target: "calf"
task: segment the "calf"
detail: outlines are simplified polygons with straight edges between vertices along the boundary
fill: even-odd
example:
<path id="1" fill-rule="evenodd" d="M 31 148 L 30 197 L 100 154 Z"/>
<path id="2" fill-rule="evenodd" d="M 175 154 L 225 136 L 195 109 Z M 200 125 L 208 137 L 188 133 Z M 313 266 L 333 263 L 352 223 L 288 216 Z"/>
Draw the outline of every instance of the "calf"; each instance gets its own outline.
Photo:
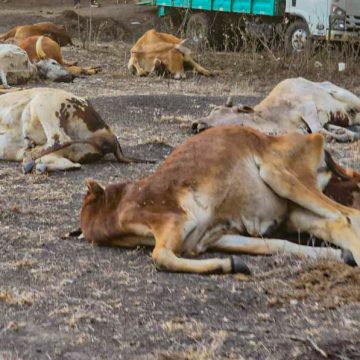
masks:
<path id="1" fill-rule="evenodd" d="M 35 167 L 38 172 L 74 169 L 80 168 L 82 163 L 98 160 L 108 153 L 113 153 L 118 161 L 127 163 L 140 160 L 126 158 L 115 135 L 88 101 L 71 93 L 62 90 L 49 88 L 36 88 L 10 93 L 0 96 L 0 159 L 23 162 L 24 173 L 30 172 Z"/>
<path id="2" fill-rule="evenodd" d="M 57 42 L 60 46 L 64 46 L 68 44 L 72 45 L 71 37 L 63 25 L 59 25 L 49 22 L 40 23 L 29 25 L 22 25 L 14 27 L 4 34 L 0 34 L 0 41 L 6 41 L 12 39 L 17 43 L 19 43 L 23 40 L 29 37 L 45 35 Z"/>
<path id="3" fill-rule="evenodd" d="M 62 56 L 61 49 L 58 43 L 48 37 L 42 36 L 33 36 L 28 38 L 27 38 L 19 43 L 19 47 L 20 47 L 26 51 L 29 57 L 30 61 L 37 63 L 42 60 L 50 59 L 54 60 L 63 67 L 74 76 L 83 75 L 92 75 L 97 73 L 102 69 L 98 66 L 92 67 L 84 67 L 76 66 L 76 62 L 65 61 Z"/>
<path id="4" fill-rule="evenodd" d="M 252 127 L 270 134 L 293 132 L 311 133 L 319 131 L 334 138 L 339 141 L 350 141 L 360 139 L 360 133 L 344 129 L 360 123 L 360 99 L 352 93 L 329 82 L 317 83 L 301 78 L 283 80 L 274 88 L 266 98 L 253 108 L 244 106 L 233 106 L 231 102 L 226 105 L 214 109 L 208 117 L 195 121 L 192 125 L 194 131 L 198 132 L 207 128 L 221 125 L 238 124 Z"/>
<path id="5" fill-rule="evenodd" d="M 295 133 L 281 136 L 268 136 L 253 129 L 239 126 L 223 126 L 205 131 L 179 146 L 153 174 L 141 180 L 111 185 L 104 189 L 93 180 L 88 180 L 88 191 L 84 199 L 80 216 L 80 226 L 85 239 L 96 244 L 129 247 L 144 245 L 155 246 L 152 255 L 157 267 L 170 271 L 204 273 L 248 272 L 247 267 L 237 258 L 186 259 L 182 256 L 195 256 L 209 250 L 264 255 L 282 251 L 318 258 L 323 256 L 341 259 L 342 250 L 297 245 L 284 240 L 268 238 L 281 226 L 289 231 L 298 231 L 310 233 L 317 237 L 350 251 L 360 265 L 360 211 L 335 202 L 324 195 L 321 190 L 332 179 L 328 171 L 323 171 L 324 145 L 323 136 L 319 134 L 303 135 Z"/>
<path id="6" fill-rule="evenodd" d="M 21 84 L 33 78 L 39 77 L 43 79 L 48 79 L 52 81 L 63 82 L 69 82 L 73 80 L 73 75 L 65 69 L 56 61 L 52 59 L 42 59 L 32 64 L 29 60 L 27 53 L 22 49 L 15 45 L 9 44 L 0 44 L 0 78 L 4 88 L 9 89 L 9 83 L 14 84 Z"/>
<path id="7" fill-rule="evenodd" d="M 213 75 L 214 73 L 204 68 L 192 59 L 190 49 L 184 46 L 185 41 L 172 35 L 158 32 L 153 29 L 146 32 L 136 43 L 131 50 L 131 56 L 128 64 L 128 68 L 130 72 L 139 76 L 146 76 L 151 73 L 164 71 L 169 73 L 176 79 L 182 79 L 186 78 L 185 71 L 185 67 L 192 69 L 200 74 L 207 76 Z"/>

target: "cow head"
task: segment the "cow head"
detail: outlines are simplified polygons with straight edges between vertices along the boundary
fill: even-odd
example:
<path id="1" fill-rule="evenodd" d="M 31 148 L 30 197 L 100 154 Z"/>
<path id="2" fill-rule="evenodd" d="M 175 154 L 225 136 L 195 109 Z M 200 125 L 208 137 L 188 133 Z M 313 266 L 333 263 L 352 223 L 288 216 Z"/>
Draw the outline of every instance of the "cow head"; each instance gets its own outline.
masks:
<path id="1" fill-rule="evenodd" d="M 231 125 L 235 124 L 253 127 L 257 127 L 254 121 L 254 109 L 250 107 L 241 105 L 233 105 L 232 99 L 229 97 L 225 105 L 219 106 L 213 109 L 209 116 L 198 119 L 192 122 L 191 129 L 194 134 L 199 133 L 211 127 L 219 126 L 224 125 Z"/>
<path id="2" fill-rule="evenodd" d="M 118 140 L 116 136 L 108 129 L 103 129 L 94 134 L 87 142 L 92 147 L 93 151 L 89 151 L 81 161 L 82 163 L 87 162 L 95 160 L 96 158 L 100 158 L 108 154 L 113 154 L 119 162 L 123 162 L 128 163 L 132 161 L 132 160 L 126 157 L 123 153 L 122 149 Z"/>
<path id="3" fill-rule="evenodd" d="M 36 62 L 35 66 L 36 65 L 39 77 L 42 79 L 48 79 L 55 82 L 71 82 L 74 78 L 74 76 L 56 61 L 47 57 L 42 47 L 43 35 L 36 41 L 36 54 L 40 60 Z"/>
<path id="4" fill-rule="evenodd" d="M 119 183 L 107 186 L 106 189 L 92 179 L 87 179 L 87 192 L 84 198 L 80 213 L 80 223 L 81 231 L 86 240 L 97 243 L 99 245 L 112 245 L 111 241 L 114 237 L 119 238 L 124 232 L 123 228 L 114 223 L 114 226 L 111 232 L 104 228 L 104 220 L 110 216 L 116 215 L 116 208 L 121 211 L 120 203 L 125 194 L 127 193 L 128 183 Z"/>

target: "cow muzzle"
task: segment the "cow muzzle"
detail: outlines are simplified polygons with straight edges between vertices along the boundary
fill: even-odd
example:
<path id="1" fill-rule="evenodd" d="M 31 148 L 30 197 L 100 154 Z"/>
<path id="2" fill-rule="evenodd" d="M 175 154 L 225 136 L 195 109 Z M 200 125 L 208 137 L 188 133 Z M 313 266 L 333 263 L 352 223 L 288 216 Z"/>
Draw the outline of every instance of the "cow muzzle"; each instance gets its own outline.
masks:
<path id="1" fill-rule="evenodd" d="M 73 81 L 75 78 L 75 76 L 70 73 L 69 73 L 65 75 L 63 75 L 61 76 L 56 78 L 54 81 L 55 82 L 63 82 L 68 83 L 73 82 Z"/>

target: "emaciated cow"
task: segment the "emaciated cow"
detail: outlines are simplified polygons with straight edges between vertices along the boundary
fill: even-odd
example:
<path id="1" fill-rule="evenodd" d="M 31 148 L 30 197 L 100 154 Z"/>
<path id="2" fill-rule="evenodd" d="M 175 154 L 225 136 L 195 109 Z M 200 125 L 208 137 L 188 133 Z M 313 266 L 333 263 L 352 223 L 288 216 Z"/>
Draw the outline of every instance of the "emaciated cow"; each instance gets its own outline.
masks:
<path id="1" fill-rule="evenodd" d="M 26 52 L 18 46 L 10 44 L 0 44 L 0 78 L 4 88 L 6 89 L 10 88 L 9 84 L 21 84 L 33 78 L 38 77 L 42 79 L 48 79 L 52 81 L 63 82 L 69 82 L 73 80 L 73 75 L 61 66 L 54 59 L 43 59 L 38 61 L 33 64 L 30 62 Z"/>
<path id="2" fill-rule="evenodd" d="M 113 153 L 119 162 L 140 162 L 142 161 L 125 157 L 116 136 L 88 101 L 71 93 L 62 90 L 49 88 L 34 88 L 7 94 L 0 96 L 0 160 L 23 161 L 23 168 L 25 173 L 32 171 L 34 167 L 39 172 L 74 169 L 81 168 L 80 164 L 97 160 L 109 153 Z"/>
<path id="3" fill-rule="evenodd" d="M 75 76 L 82 75 L 92 75 L 97 73 L 102 69 L 98 66 L 90 67 L 84 67 L 76 66 L 76 62 L 65 61 L 62 56 L 61 49 L 57 42 L 48 37 L 44 36 L 33 36 L 28 38 L 27 38 L 19 43 L 19 47 L 20 47 L 26 51 L 29 57 L 30 61 L 37 63 L 42 60 L 52 59 L 62 66 L 69 72 Z"/>
<path id="4" fill-rule="evenodd" d="M 280 82 L 270 93 L 266 98 L 253 108 L 245 106 L 233 106 L 231 102 L 224 106 L 215 108 L 208 117 L 195 121 L 192 125 L 194 131 L 198 132 L 207 128 L 221 125 L 238 124 L 252 127 L 269 134 L 275 134 L 292 132 L 311 133 L 319 131 L 339 141 L 352 141 L 360 138 L 360 133 L 345 129 L 360 124 L 360 100 L 356 95 L 329 82 L 323 82 L 319 83 L 310 81 L 303 78 L 292 78 Z"/>
<path id="5" fill-rule="evenodd" d="M 239 257 L 202 259 L 187 259 L 182 256 L 195 256 L 208 250 L 265 255 L 283 251 L 318 258 L 325 257 L 342 258 L 342 251 L 331 247 L 321 248 L 295 244 L 285 240 L 270 237 L 280 226 L 290 232 L 306 232 L 344 249 L 349 262 L 349 250 L 357 264 L 360 265 L 360 211 L 335 202 L 323 194 L 322 190 L 331 179 L 331 174 L 325 166 L 324 155 L 324 140 L 321 134 L 304 135 L 295 133 L 281 136 L 269 136 L 250 128 L 239 126 L 222 126 L 202 132 L 176 148 L 155 173 L 141 180 L 111 185 L 105 189 L 93 180 L 88 180 L 88 191 L 84 199 L 80 216 L 81 230 L 86 240 L 95 244 L 128 247 L 143 245 L 155 246 L 152 254 L 156 267 L 169 271 L 203 273 L 213 273 L 250 272 Z"/>
<path id="6" fill-rule="evenodd" d="M 207 77 L 216 73 L 204 68 L 193 60 L 190 49 L 184 45 L 186 41 L 169 34 L 157 32 L 153 29 L 146 32 L 136 43 L 131 50 L 131 56 L 128 64 L 128 68 L 131 73 L 140 76 L 146 76 L 152 73 L 168 73 L 176 79 L 186 79 L 185 68 L 191 69 Z"/>
<path id="7" fill-rule="evenodd" d="M 45 35 L 49 37 L 55 41 L 61 46 L 72 45 L 71 37 L 63 25 L 59 25 L 49 22 L 40 23 L 29 25 L 22 25 L 14 27 L 4 34 L 0 34 L 0 41 L 7 41 L 13 39 L 15 43 L 19 43 L 28 37 Z"/>

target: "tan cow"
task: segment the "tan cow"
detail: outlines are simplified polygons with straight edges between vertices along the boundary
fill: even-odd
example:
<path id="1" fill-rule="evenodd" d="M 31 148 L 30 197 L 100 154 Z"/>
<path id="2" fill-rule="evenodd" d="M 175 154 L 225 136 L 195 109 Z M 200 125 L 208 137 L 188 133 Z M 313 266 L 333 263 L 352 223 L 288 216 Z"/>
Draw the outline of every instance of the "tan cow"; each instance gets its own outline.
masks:
<path id="1" fill-rule="evenodd" d="M 113 153 L 118 161 L 128 163 L 132 161 L 138 162 L 138 160 L 125 157 L 116 136 L 88 101 L 71 93 L 62 90 L 49 88 L 36 88 L 10 93 L 0 96 L 0 159 L 14 161 L 22 161 L 25 173 L 32 171 L 34 167 L 39 172 L 74 169 L 81 168 L 80 164 L 97 160 L 109 153 Z"/>
<path id="2" fill-rule="evenodd" d="M 85 239 L 95 244 L 128 247 L 143 245 L 155 246 L 152 255 L 157 267 L 169 271 L 203 273 L 215 273 L 248 272 L 248 268 L 243 264 L 239 257 L 202 259 L 188 259 L 183 256 L 196 256 L 208 250 L 265 255 L 283 251 L 317 258 L 326 257 L 341 258 L 341 250 L 330 248 L 316 248 L 294 244 L 287 241 L 271 237 L 280 226 L 290 231 L 310 233 L 343 249 L 351 251 L 357 264 L 360 264 L 360 211 L 337 203 L 323 194 L 322 190 L 331 179 L 331 174 L 324 166 L 324 140 L 321 134 L 302 135 L 296 133 L 280 136 L 269 136 L 250 128 L 239 126 L 223 126 L 208 130 L 191 138 L 177 148 L 153 174 L 141 180 L 111 185 L 105 189 L 92 180 L 88 180 L 88 190 L 81 209 L 80 226 Z"/>
<path id="3" fill-rule="evenodd" d="M 253 108 L 245 106 L 234 106 L 230 103 L 225 106 L 215 108 L 208 117 L 195 121 L 192 126 L 194 131 L 198 132 L 207 128 L 221 125 L 238 124 L 252 127 L 269 134 L 275 134 L 293 132 L 310 133 L 319 131 L 340 141 L 356 140 L 360 138 L 359 133 L 344 129 L 360 123 L 360 98 L 352 93 L 329 82 L 313 82 L 300 77 L 282 81 L 274 88 L 266 98 Z"/>
<path id="4" fill-rule="evenodd" d="M 193 60 L 191 56 L 191 51 L 184 44 L 186 40 L 181 39 L 169 34 L 157 32 L 153 29 L 146 32 L 136 43 L 131 50 L 131 56 L 128 64 L 128 68 L 131 73 L 140 76 L 146 76 L 151 73 L 167 72 L 175 79 L 186 79 L 185 66 L 207 77 L 216 73 L 204 68 Z"/>
<path id="5" fill-rule="evenodd" d="M 57 42 L 60 46 L 64 46 L 68 44 L 72 44 L 71 37 L 63 25 L 59 25 L 49 22 L 40 23 L 29 25 L 23 25 L 17 26 L 11 29 L 7 32 L 0 35 L 0 41 L 8 41 L 14 39 L 15 43 L 19 43 L 28 37 L 45 35 L 50 38 Z"/>
<path id="6" fill-rule="evenodd" d="M 19 43 L 19 47 L 26 51 L 29 57 L 30 61 L 35 62 L 45 59 L 52 59 L 58 62 L 62 66 L 69 72 L 73 75 L 77 76 L 80 75 L 93 75 L 99 72 L 102 69 L 98 66 L 90 67 L 84 67 L 76 66 L 76 62 L 64 61 L 59 44 L 50 38 L 45 36 L 33 36 L 28 38 L 27 38 Z"/>

